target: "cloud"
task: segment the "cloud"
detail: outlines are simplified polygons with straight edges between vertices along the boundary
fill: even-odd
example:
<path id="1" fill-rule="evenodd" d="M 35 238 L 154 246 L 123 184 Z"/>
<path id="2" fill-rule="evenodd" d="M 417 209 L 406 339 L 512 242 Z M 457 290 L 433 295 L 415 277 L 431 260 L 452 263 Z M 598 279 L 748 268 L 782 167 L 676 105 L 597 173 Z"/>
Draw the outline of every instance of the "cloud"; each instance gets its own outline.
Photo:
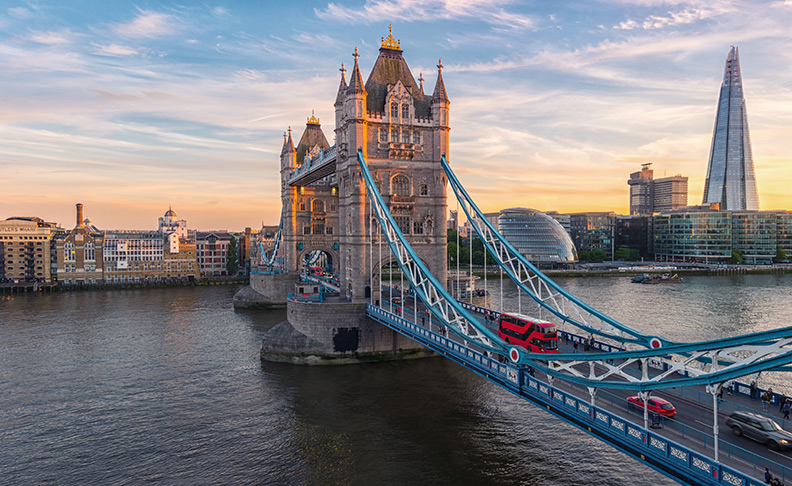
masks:
<path id="1" fill-rule="evenodd" d="M 30 35 L 30 39 L 35 42 L 40 44 L 51 45 L 61 45 L 68 44 L 70 41 L 66 37 L 65 33 L 55 32 L 35 32 Z"/>
<path id="2" fill-rule="evenodd" d="M 505 10 L 504 6 L 513 3 L 507 0 L 448 0 L 441 2 L 433 0 L 367 0 L 361 8 L 352 8 L 330 2 L 324 10 L 314 9 L 315 14 L 322 20 L 335 20 L 347 22 L 359 22 L 368 23 L 386 20 L 399 20 L 409 22 L 419 21 L 424 22 L 443 20 L 477 19 L 494 25 L 516 29 L 530 29 L 536 27 L 536 20 L 530 16 Z"/>
<path id="3" fill-rule="evenodd" d="M 107 56 L 120 57 L 136 55 L 140 52 L 133 48 L 116 44 L 104 45 L 98 45 L 94 44 L 94 53 Z"/>
<path id="4" fill-rule="evenodd" d="M 658 29 L 694 23 L 711 17 L 715 15 L 715 11 L 704 9 L 686 9 L 680 12 L 668 12 L 668 16 L 651 15 L 640 22 L 631 19 L 620 23 L 613 29 L 622 30 L 631 30 L 639 28 L 647 30 Z"/>
<path id="5" fill-rule="evenodd" d="M 117 35 L 128 38 L 155 38 L 169 35 L 174 33 L 178 30 L 178 24 L 174 16 L 166 14 L 145 10 L 139 9 L 139 13 L 136 18 L 127 23 L 114 25 L 113 30 Z"/>
<path id="6" fill-rule="evenodd" d="M 7 10 L 10 16 L 17 19 L 23 20 L 32 18 L 36 17 L 36 12 L 30 9 L 23 7 L 12 7 Z"/>

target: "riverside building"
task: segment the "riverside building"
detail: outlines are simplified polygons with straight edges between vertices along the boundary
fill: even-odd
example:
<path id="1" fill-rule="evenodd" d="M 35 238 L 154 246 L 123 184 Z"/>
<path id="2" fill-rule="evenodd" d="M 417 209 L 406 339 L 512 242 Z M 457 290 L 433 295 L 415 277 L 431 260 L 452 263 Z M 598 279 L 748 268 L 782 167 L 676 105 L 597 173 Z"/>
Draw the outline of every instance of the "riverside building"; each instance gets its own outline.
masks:
<path id="1" fill-rule="evenodd" d="M 574 245 L 567 231 L 554 219 L 548 215 L 535 209 L 517 208 L 500 210 L 498 221 L 498 231 L 523 255 L 533 264 L 543 267 L 562 267 L 577 262 L 578 258 Z"/>
<path id="2" fill-rule="evenodd" d="M 792 243 L 789 230 L 792 229 L 792 214 L 788 211 L 719 211 L 713 206 L 698 206 L 656 215 L 653 219 L 654 229 L 654 247 L 655 257 L 658 261 L 718 264 L 728 263 L 735 252 L 742 255 L 743 263 L 763 265 L 773 263 L 779 248 L 789 255 L 792 250 Z"/>
<path id="3" fill-rule="evenodd" d="M 55 224 L 46 222 L 39 217 L 12 217 L 0 222 L 0 283 L 51 282 L 51 254 L 50 247 Z"/>
<path id="4" fill-rule="evenodd" d="M 56 240 L 57 270 L 59 285 L 92 285 L 104 282 L 103 251 L 103 233 L 90 224 L 90 220 L 83 218 L 83 207 L 82 203 L 76 203 L 76 226 L 63 238 Z"/>

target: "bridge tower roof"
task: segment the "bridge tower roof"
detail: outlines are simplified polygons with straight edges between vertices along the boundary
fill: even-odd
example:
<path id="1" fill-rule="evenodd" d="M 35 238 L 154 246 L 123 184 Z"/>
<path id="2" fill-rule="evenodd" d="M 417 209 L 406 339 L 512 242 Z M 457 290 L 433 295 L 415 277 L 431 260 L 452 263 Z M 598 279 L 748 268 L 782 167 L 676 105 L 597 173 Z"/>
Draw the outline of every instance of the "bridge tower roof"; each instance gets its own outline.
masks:
<path id="1" fill-rule="evenodd" d="M 296 161 L 301 164 L 307 152 L 317 144 L 322 151 L 331 148 L 323 132 L 318 118 L 312 113 L 312 116 L 308 118 L 305 129 L 296 148 Z"/>
<path id="2" fill-rule="evenodd" d="M 383 39 L 381 48 L 379 50 L 379 55 L 366 82 L 365 87 L 368 93 L 367 102 L 367 110 L 374 112 L 383 112 L 389 85 L 395 85 L 399 80 L 412 93 L 416 116 L 421 117 L 430 117 L 429 100 L 422 92 L 402 54 L 403 52 L 400 48 L 400 41 L 394 40 L 391 29 L 391 35 Z"/>

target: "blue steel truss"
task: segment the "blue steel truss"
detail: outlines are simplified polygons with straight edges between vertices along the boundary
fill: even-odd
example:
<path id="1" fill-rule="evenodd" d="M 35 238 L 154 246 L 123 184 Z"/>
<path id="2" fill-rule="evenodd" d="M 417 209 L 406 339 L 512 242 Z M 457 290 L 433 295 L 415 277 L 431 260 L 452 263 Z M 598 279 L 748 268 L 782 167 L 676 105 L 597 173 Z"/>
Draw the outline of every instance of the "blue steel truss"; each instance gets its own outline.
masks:
<path id="1" fill-rule="evenodd" d="M 481 212 L 458 180 L 444 156 L 442 156 L 441 162 L 450 184 L 463 210 L 488 252 L 494 256 L 499 266 L 516 285 L 539 305 L 563 321 L 583 330 L 624 343 L 633 343 L 646 347 L 659 347 L 670 342 L 660 337 L 648 336 L 623 324 L 595 309 L 568 292 L 543 274 L 503 237 Z"/>
<path id="2" fill-rule="evenodd" d="M 268 267 L 270 271 L 273 271 L 275 268 L 277 260 L 277 255 L 279 251 L 281 242 L 282 235 L 283 219 L 283 211 L 279 219 L 279 224 L 272 252 L 269 258 L 266 258 L 266 254 L 263 247 L 263 243 L 259 240 L 259 248 L 261 256 L 261 260 L 264 265 Z"/>
<path id="3" fill-rule="evenodd" d="M 681 386 L 718 384 L 741 376 L 767 370 L 781 369 L 792 362 L 792 327 L 705 342 L 682 344 L 670 343 L 662 348 L 610 353 L 583 353 L 550 355 L 542 353 L 528 353 L 526 349 L 507 345 L 452 297 L 428 270 L 399 229 L 377 189 L 361 150 L 358 150 L 358 160 L 372 207 L 392 253 L 415 293 L 431 313 L 468 344 L 472 343 L 487 351 L 509 356 L 513 363 L 538 368 L 548 375 L 593 388 L 606 388 L 640 390 L 644 391 Z M 661 372 L 649 373 L 649 361 L 663 368 Z M 558 295 L 569 295 L 558 286 L 552 283 Z M 630 372 L 637 366 L 642 370 L 639 377 Z M 641 334 L 621 324 L 622 331 L 632 331 L 636 336 Z M 599 312 L 600 319 L 610 319 Z M 535 271 L 534 276 L 543 275 Z"/>

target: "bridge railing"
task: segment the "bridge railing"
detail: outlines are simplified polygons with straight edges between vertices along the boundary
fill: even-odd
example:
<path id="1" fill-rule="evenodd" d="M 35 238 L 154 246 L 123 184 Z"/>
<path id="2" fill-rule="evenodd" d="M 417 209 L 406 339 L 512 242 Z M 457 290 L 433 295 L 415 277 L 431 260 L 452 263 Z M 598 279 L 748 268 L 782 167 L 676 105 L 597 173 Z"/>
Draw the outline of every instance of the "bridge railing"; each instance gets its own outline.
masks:
<path id="1" fill-rule="evenodd" d="M 635 456 L 649 456 L 697 482 L 712 484 L 729 484 L 737 486 L 760 486 L 762 482 L 738 470 L 711 459 L 705 455 L 668 438 L 655 431 L 646 429 L 616 414 L 594 405 L 533 376 L 532 370 L 501 362 L 455 341 L 440 333 L 434 332 L 368 303 L 367 310 L 369 315 L 391 328 L 462 364 L 478 374 L 497 383 L 512 392 L 537 404 L 588 432 L 608 439 L 609 443 Z M 782 478 L 789 477 L 792 471 L 774 462 L 721 440 L 719 444 L 723 455 L 743 462 L 746 466 L 758 471 L 768 466 L 776 474 L 780 473 Z M 698 436 L 704 447 L 712 438 Z M 686 433 L 691 434 L 693 429 L 689 429 Z"/>
<path id="2" fill-rule="evenodd" d="M 318 167 L 331 162 L 336 159 L 337 149 L 335 145 L 327 149 L 322 151 L 315 157 L 309 160 L 289 173 L 288 179 L 291 180 L 298 176 L 303 175 Z"/>

